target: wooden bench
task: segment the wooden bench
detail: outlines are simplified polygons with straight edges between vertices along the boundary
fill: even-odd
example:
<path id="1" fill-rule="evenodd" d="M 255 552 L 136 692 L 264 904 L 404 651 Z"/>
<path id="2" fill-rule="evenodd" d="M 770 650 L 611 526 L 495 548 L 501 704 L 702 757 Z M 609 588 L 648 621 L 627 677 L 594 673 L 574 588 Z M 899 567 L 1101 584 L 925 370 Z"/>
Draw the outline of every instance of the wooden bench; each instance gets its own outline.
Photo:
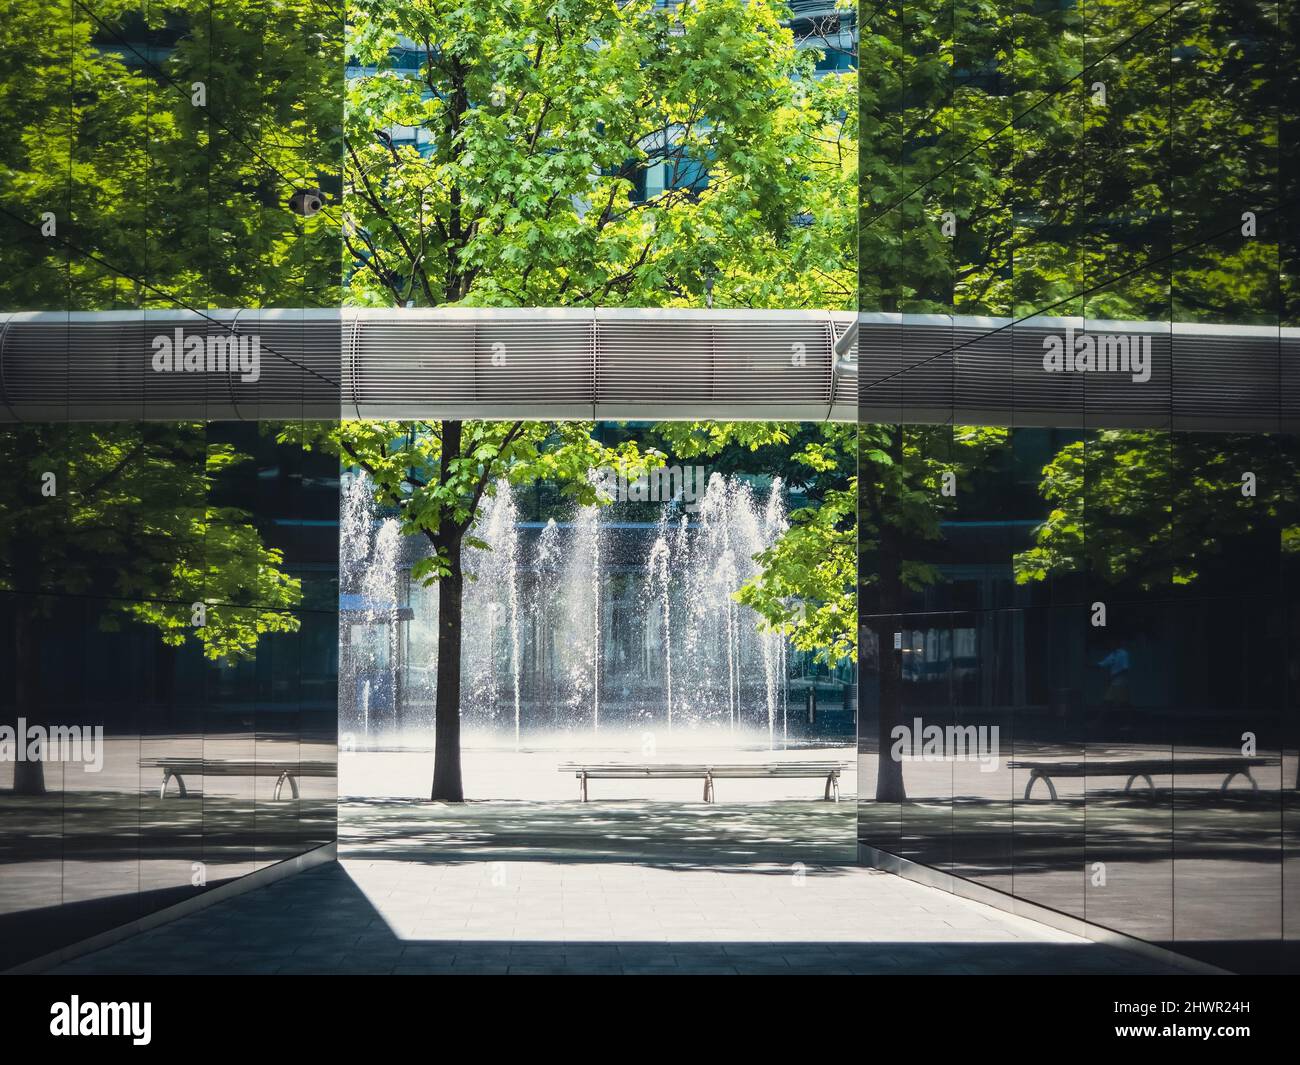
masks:
<path id="1" fill-rule="evenodd" d="M 163 774 L 159 794 L 160 799 L 165 798 L 169 783 L 175 778 L 179 798 L 188 797 L 185 775 L 247 777 L 276 777 L 273 800 L 279 800 L 285 783 L 289 784 L 293 798 L 299 798 L 298 777 L 334 777 L 338 771 L 334 762 L 308 762 L 217 760 L 179 757 L 141 760 L 140 767 L 159 769 Z"/>
<path id="2" fill-rule="evenodd" d="M 737 764 L 702 763 L 692 764 L 640 763 L 560 764 L 559 771 L 572 773 L 579 779 L 581 801 L 588 802 L 588 781 L 592 779 L 702 779 L 704 783 L 703 802 L 716 802 L 714 780 L 721 778 L 806 778 L 825 779 L 824 800 L 839 802 L 839 775 L 850 764 L 846 762 L 812 761 L 788 761 L 771 763 Z"/>
<path id="3" fill-rule="evenodd" d="M 1277 759 L 1243 757 L 1206 757 L 1174 760 L 1166 759 L 1106 759 L 1060 762 L 1013 760 L 1008 763 L 1009 768 L 1030 770 L 1030 775 L 1023 797 L 1028 800 L 1036 782 L 1043 779 L 1052 800 L 1057 800 L 1057 793 L 1052 781 L 1052 777 L 1069 778 L 1115 776 L 1127 776 L 1124 792 L 1128 794 L 1137 778 L 1144 778 L 1151 793 L 1155 791 L 1152 776 L 1157 775 L 1224 775 L 1219 789 L 1224 792 L 1233 778 L 1240 775 L 1250 781 L 1253 790 L 1258 790 L 1258 784 L 1251 772 L 1251 768 L 1278 764 Z"/>

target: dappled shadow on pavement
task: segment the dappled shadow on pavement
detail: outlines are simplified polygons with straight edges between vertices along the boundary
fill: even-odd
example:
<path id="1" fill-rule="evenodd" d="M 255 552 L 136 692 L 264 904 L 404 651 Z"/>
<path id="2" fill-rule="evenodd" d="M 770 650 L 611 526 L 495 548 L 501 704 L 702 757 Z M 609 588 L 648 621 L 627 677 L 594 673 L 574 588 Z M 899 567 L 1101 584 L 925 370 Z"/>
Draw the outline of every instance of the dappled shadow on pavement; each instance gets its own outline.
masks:
<path id="1" fill-rule="evenodd" d="M 501 801 L 449 804 L 400 800 L 351 798 L 340 801 L 340 854 L 392 860 L 441 863 L 471 861 L 621 862 L 678 867 L 716 868 L 771 863 L 786 871 L 792 863 L 818 864 L 853 863 L 856 859 L 854 804 L 816 801 L 716 804 L 632 800 L 582 803 Z"/>

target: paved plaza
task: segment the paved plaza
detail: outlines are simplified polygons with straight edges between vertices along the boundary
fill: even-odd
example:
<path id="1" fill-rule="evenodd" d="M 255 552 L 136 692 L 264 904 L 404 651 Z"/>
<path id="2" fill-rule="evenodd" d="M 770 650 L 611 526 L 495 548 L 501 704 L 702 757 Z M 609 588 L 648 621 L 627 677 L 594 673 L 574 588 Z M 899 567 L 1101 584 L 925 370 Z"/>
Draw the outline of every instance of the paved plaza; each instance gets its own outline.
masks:
<path id="1" fill-rule="evenodd" d="M 621 800 L 603 803 L 482 802 L 453 807 L 408 801 L 353 798 L 340 804 L 341 860 L 240 896 L 62 966 L 65 973 L 1063 973 L 1127 973 L 1171 971 L 1129 952 L 1093 943 L 934 889 L 840 861 L 852 832 L 853 805 L 791 800 L 765 804 L 716 804 Z"/>

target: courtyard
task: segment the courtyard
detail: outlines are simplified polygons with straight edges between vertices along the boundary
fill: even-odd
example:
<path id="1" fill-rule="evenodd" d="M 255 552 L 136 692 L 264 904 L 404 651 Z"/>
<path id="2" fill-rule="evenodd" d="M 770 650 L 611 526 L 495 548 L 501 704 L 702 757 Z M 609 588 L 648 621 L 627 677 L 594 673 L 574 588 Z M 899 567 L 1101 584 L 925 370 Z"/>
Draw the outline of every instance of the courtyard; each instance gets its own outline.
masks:
<path id="1" fill-rule="evenodd" d="M 453 804 L 432 803 L 399 793 L 427 786 L 428 756 L 403 751 L 340 757 L 339 860 L 228 900 L 60 966 L 59 973 L 324 973 L 714 973 L 900 974 L 915 973 L 1164 973 L 1176 970 L 905 879 L 853 864 L 855 812 L 850 785 L 839 804 L 795 794 L 807 781 L 733 781 L 749 796 L 705 805 L 686 781 L 651 782 L 656 797 L 646 797 L 645 781 L 603 781 L 606 796 L 579 803 L 570 777 L 555 771 L 555 752 L 466 751 L 466 779 L 513 797 Z M 778 794 L 755 800 L 754 790 L 775 787 Z M 691 796 L 666 794 L 684 786 Z"/>

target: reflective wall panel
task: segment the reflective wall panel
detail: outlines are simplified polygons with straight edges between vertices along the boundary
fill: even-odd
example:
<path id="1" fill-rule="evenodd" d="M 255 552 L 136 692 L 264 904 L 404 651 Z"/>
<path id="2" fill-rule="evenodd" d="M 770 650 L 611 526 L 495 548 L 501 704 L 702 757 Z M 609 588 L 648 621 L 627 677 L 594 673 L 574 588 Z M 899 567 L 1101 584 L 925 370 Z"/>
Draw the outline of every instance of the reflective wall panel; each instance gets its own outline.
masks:
<path id="1" fill-rule="evenodd" d="M 338 463 L 299 445 L 305 413 L 286 403 L 277 422 L 69 423 L 52 406 L 47 419 L 0 429 L 0 970 L 335 840 Z M 0 53 L 7 88 L 0 106 L 0 312 L 139 312 L 144 339 L 148 310 L 338 307 L 341 283 L 337 213 L 343 80 L 341 12 L 313 0 L 163 2 L 0 0 Z M 288 199 L 301 187 L 320 188 L 329 207 L 310 219 L 289 210 Z M 76 375 L 82 353 L 66 342 L 51 360 Z M 227 383 L 195 381 L 198 396 L 216 395 Z M 269 342 L 262 359 L 269 372 L 278 356 Z"/>
<path id="2" fill-rule="evenodd" d="M 882 336 L 862 370 L 859 579 L 861 583 L 860 841 L 1233 970 L 1296 971 L 1297 908 L 1297 545 L 1300 448 L 1293 434 L 1210 431 L 1217 397 L 1232 390 L 1273 426 L 1300 376 L 1291 354 L 1296 314 L 1296 3 L 1290 2 L 961 3 L 872 8 L 862 43 L 864 163 L 860 304 Z M 1068 365 L 1048 359 L 1042 322 L 1059 322 Z M 1036 398 L 1051 391 L 1076 415 L 1047 414 Z M 1233 330 L 1251 338 L 1229 352 L 1217 338 Z"/>

